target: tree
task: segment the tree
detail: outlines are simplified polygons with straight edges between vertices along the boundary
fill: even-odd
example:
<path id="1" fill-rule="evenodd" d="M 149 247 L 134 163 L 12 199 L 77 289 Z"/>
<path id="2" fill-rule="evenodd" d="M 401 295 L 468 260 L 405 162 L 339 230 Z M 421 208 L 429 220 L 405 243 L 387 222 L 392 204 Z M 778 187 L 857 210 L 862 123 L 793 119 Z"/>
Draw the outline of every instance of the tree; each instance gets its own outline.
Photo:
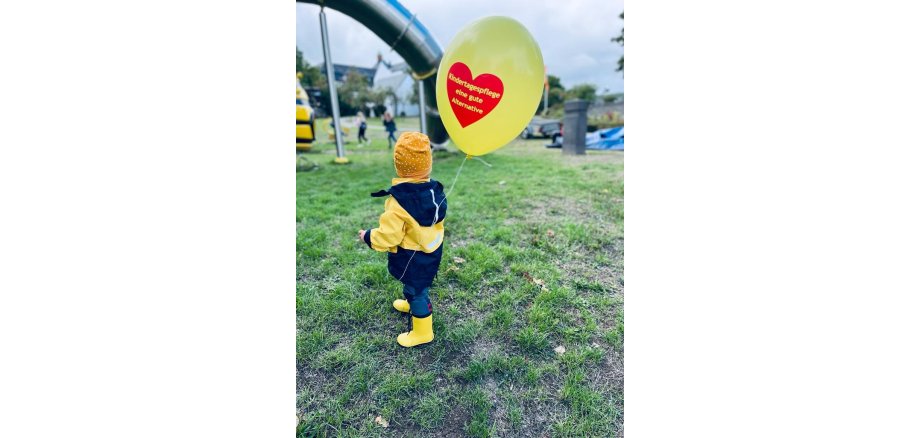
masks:
<path id="1" fill-rule="evenodd" d="M 564 90 L 564 86 L 561 83 L 561 79 L 554 75 L 551 74 L 547 75 L 547 80 L 550 90 L 551 90 L 555 88 L 562 89 Z"/>
<path id="2" fill-rule="evenodd" d="M 589 102 L 594 102 L 596 99 L 596 87 L 591 84 L 580 84 L 574 86 L 566 92 L 566 97 L 570 99 L 581 99 L 585 100 Z"/>
<path id="3" fill-rule="evenodd" d="M 302 51 L 297 48 L 296 53 L 296 71 L 302 73 L 301 85 L 305 87 L 315 87 L 326 86 L 325 77 L 318 67 L 314 66 L 310 66 L 308 62 L 304 59 Z"/>
<path id="4" fill-rule="evenodd" d="M 418 82 L 414 80 L 412 90 L 412 94 L 408 97 L 408 101 L 410 104 L 417 105 L 419 102 L 418 86 Z"/>
<path id="5" fill-rule="evenodd" d="M 625 30 L 625 11 L 620 14 L 619 18 L 624 21 L 624 26 L 621 30 L 621 34 L 617 37 L 613 38 L 612 41 L 619 44 L 625 48 L 624 42 Z M 618 62 L 618 66 L 616 70 L 618 72 L 624 72 L 624 59 L 625 55 L 620 57 Z"/>
<path id="6" fill-rule="evenodd" d="M 565 99 L 565 90 L 559 77 L 549 74 L 551 75 L 547 75 L 547 81 L 549 86 L 548 101 L 548 108 L 552 109 L 557 106 L 561 106 Z M 542 112 L 543 104 L 544 106 L 542 95 L 539 106 L 538 104 L 537 113 Z"/>
<path id="7" fill-rule="evenodd" d="M 298 72 L 300 72 L 305 62 L 303 58 L 303 54 L 299 47 L 296 47 L 296 61 L 295 65 Z"/>
<path id="8" fill-rule="evenodd" d="M 376 97 L 368 85 L 368 81 L 366 77 L 353 69 L 348 71 L 341 87 L 337 88 L 340 104 L 340 113 L 343 115 L 353 115 L 359 110 L 364 110 L 366 103 L 374 101 Z"/>
<path id="9" fill-rule="evenodd" d="M 314 109 L 319 109 L 321 114 L 323 112 L 329 113 L 330 103 L 328 87 L 325 76 L 317 66 L 310 66 L 304 57 L 301 50 L 297 47 L 296 52 L 296 68 L 298 73 L 301 73 L 300 83 L 305 89 L 315 88 L 319 90 L 319 97 L 312 99 L 310 103 L 314 106 Z"/>
<path id="10" fill-rule="evenodd" d="M 600 96 L 601 99 L 606 103 L 613 103 L 618 102 L 622 100 L 624 95 L 623 93 L 608 93 L 610 94 L 605 94 Z"/>

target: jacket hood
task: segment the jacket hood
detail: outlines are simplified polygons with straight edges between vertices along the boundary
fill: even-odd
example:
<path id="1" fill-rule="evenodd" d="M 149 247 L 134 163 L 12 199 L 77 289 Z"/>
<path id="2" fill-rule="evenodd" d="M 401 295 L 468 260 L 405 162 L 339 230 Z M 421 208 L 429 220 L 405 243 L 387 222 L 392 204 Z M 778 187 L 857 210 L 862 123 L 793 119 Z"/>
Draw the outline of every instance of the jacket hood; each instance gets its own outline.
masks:
<path id="1" fill-rule="evenodd" d="M 371 194 L 371 196 L 378 197 L 392 195 L 402 208 L 406 210 L 421 226 L 431 226 L 444 220 L 447 213 L 447 204 L 441 183 L 433 179 L 427 182 L 417 183 L 406 182 L 394 185 L 387 190 L 382 190 Z"/>

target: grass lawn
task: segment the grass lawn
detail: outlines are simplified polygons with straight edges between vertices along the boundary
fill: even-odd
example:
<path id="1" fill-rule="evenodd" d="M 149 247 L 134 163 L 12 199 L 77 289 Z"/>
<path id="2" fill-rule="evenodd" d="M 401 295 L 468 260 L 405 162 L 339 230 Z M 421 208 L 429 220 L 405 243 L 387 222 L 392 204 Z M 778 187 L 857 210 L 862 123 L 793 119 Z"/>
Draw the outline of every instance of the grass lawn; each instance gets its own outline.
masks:
<path id="1" fill-rule="evenodd" d="M 406 319 L 391 307 L 392 300 L 402 297 L 400 284 L 386 271 L 386 255 L 369 249 L 356 237 L 359 229 L 376 227 L 384 198 L 371 198 L 368 193 L 389 187 L 394 170 L 383 130 L 371 130 L 372 144 L 358 148 L 353 130 L 345 147 L 352 165 L 333 165 L 334 144 L 320 143 L 299 158 L 297 178 L 297 346 L 297 384 L 298 436 L 387 437 L 520 437 L 528 436 L 622 437 L 623 411 L 623 152 L 590 152 L 585 157 L 562 157 L 559 149 L 544 149 L 545 140 L 518 140 L 484 158 L 492 167 L 475 160 L 467 161 L 449 201 L 444 252 L 439 276 L 431 287 L 435 342 L 408 350 L 394 341 L 406 327 Z M 452 152 L 437 152 L 432 177 L 442 182 L 447 190 L 464 155 Z M 412 118 L 397 120 L 400 130 L 418 127 Z M 389 425 L 385 428 L 376 421 L 379 415 Z"/>

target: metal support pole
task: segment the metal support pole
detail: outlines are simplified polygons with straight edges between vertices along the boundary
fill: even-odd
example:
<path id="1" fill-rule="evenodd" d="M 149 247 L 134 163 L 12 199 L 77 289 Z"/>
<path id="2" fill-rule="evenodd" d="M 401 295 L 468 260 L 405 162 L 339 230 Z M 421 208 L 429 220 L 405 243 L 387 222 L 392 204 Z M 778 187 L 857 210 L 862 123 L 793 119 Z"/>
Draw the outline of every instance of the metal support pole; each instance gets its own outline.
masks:
<path id="1" fill-rule="evenodd" d="M 336 156 L 334 163 L 344 164 L 350 162 L 345 155 L 341 132 L 342 128 L 339 110 L 338 99 L 336 89 L 332 59 L 328 38 L 326 18 L 324 8 L 321 8 L 319 15 L 323 50 L 325 62 L 326 76 L 329 89 L 330 100 L 334 127 L 334 132 L 336 144 Z"/>
<path id="2" fill-rule="evenodd" d="M 418 94 L 419 115 L 420 119 L 420 129 L 421 133 L 426 135 L 428 134 L 427 129 L 425 109 L 425 97 L 424 84 L 422 80 L 417 80 Z"/>
<path id="3" fill-rule="evenodd" d="M 544 98 L 543 113 L 544 117 L 547 113 L 548 99 L 548 94 L 549 88 L 547 83 L 544 88 Z"/>

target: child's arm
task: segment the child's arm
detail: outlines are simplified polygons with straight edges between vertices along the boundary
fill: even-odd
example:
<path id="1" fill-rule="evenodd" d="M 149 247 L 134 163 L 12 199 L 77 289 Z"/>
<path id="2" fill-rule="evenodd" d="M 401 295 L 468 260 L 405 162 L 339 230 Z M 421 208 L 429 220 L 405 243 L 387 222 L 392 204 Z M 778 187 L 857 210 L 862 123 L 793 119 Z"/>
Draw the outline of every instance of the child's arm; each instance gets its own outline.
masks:
<path id="1" fill-rule="evenodd" d="M 404 221 L 397 215 L 395 211 L 387 210 L 381 215 L 379 220 L 380 226 L 371 230 L 361 230 L 359 236 L 369 247 L 377 251 L 386 252 L 395 247 L 402 241 L 405 234 L 404 225 Z"/>

